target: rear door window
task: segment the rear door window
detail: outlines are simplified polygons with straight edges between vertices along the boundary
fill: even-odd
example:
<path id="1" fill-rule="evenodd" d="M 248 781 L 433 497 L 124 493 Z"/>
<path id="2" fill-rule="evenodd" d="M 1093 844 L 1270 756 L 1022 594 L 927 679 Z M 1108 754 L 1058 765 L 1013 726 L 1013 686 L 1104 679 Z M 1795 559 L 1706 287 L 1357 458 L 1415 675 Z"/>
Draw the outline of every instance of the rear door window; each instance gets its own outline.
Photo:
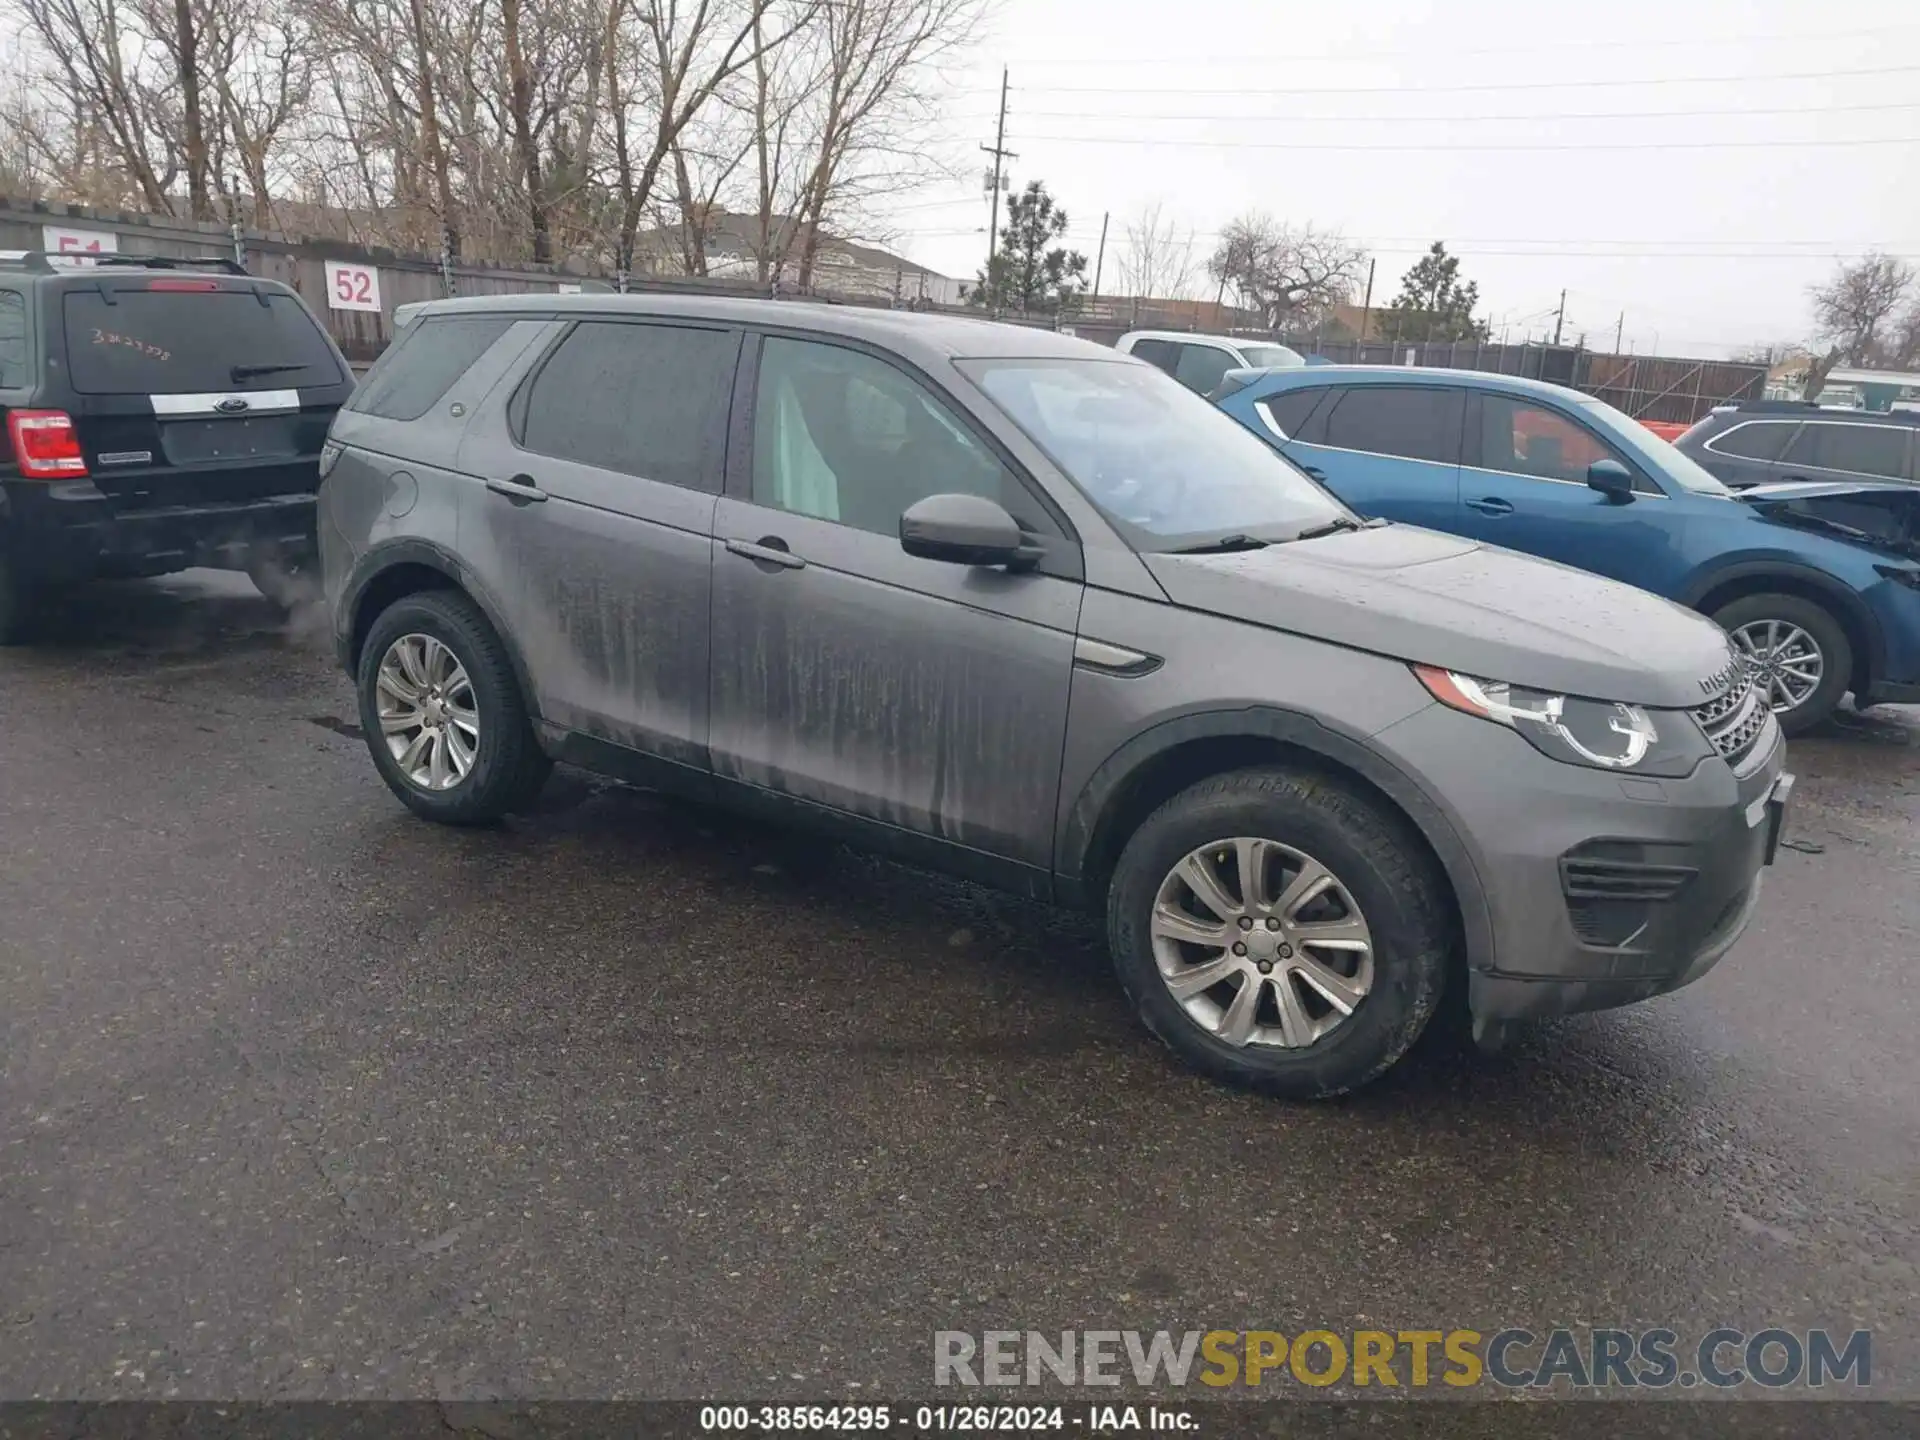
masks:
<path id="1" fill-rule="evenodd" d="M 717 492 L 721 485 L 726 425 L 738 346 L 737 333 L 727 330 L 589 320 L 574 327 L 538 371 L 526 393 L 519 437 L 526 449 L 576 463 L 674 485 Z"/>
<path id="2" fill-rule="evenodd" d="M 1460 390 L 1434 386 L 1403 387 L 1365 385 L 1348 388 L 1326 418 L 1324 443 L 1332 447 L 1452 465 L 1459 461 L 1464 397 Z"/>
<path id="3" fill-rule="evenodd" d="M 1772 461 L 1778 458 L 1798 426 L 1799 421 L 1754 421 L 1741 423 L 1707 442 L 1706 449 L 1718 454 L 1757 461 Z"/>
<path id="4" fill-rule="evenodd" d="M 1790 465 L 1891 478 L 1903 478 L 1908 474 L 1906 459 L 1910 428 L 1896 425 L 1868 425 L 1810 421 L 1804 425 L 1783 458 Z"/>
<path id="5" fill-rule="evenodd" d="M 236 288 L 179 288 L 196 282 L 173 279 L 124 285 L 102 281 L 108 288 L 70 289 L 62 298 L 69 376 L 76 392 L 97 395 L 188 394 L 280 390 L 341 384 L 345 377 L 318 324 L 295 296 Z"/>
<path id="6" fill-rule="evenodd" d="M 1206 395 L 1216 387 L 1229 369 L 1237 367 L 1236 359 L 1231 353 L 1210 345 L 1184 344 L 1178 347 L 1179 351 L 1173 371 L 1174 378 L 1199 394 Z"/>
<path id="7" fill-rule="evenodd" d="M 412 325 L 356 394 L 349 409 L 381 418 L 408 421 L 420 418 L 449 391 L 458 379 L 511 327 L 517 317 L 434 317 Z"/>

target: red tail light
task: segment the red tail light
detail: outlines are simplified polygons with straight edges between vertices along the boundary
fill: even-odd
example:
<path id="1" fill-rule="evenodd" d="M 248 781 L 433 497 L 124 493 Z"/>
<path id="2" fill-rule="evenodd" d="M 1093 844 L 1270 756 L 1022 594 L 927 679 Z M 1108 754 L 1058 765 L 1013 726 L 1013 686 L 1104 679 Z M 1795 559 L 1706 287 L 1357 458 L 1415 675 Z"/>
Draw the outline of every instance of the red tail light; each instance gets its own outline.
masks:
<path id="1" fill-rule="evenodd" d="M 176 291 L 210 292 L 219 290 L 218 282 L 210 280 L 162 278 L 151 281 L 147 287 L 150 291 Z"/>
<path id="2" fill-rule="evenodd" d="M 15 458 L 23 477 L 41 479 L 86 476 L 88 472 L 71 417 L 64 411 L 20 409 L 9 412 L 7 421 Z"/>

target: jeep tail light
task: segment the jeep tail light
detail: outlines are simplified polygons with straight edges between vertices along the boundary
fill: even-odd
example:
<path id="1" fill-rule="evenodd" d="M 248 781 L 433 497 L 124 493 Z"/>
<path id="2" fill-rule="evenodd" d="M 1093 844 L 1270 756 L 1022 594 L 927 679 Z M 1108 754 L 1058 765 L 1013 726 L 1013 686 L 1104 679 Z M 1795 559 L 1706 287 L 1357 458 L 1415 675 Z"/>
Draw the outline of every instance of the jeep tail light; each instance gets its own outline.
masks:
<path id="1" fill-rule="evenodd" d="M 8 426 L 15 458 L 21 474 L 25 478 L 46 479 L 87 476 L 88 471 L 71 417 L 64 411 L 19 409 L 8 413 Z"/>

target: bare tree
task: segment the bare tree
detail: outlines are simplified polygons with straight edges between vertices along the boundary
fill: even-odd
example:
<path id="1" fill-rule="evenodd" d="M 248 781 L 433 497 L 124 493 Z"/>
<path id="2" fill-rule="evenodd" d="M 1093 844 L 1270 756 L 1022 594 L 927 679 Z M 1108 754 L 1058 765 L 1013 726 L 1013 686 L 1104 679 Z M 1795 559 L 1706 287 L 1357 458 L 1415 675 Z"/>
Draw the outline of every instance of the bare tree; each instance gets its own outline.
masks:
<path id="1" fill-rule="evenodd" d="M 160 97 L 153 61 L 159 45 L 143 27 L 139 14 L 111 0 L 19 0 L 27 26 L 49 61 L 45 77 L 74 123 L 124 177 L 127 191 L 151 211 L 167 215 L 172 209 L 167 191 L 178 171 L 179 157 L 172 144 L 171 116 L 155 103 Z"/>
<path id="2" fill-rule="evenodd" d="M 1817 335 L 1836 349 L 1840 363 L 1852 365 L 1875 362 L 1883 327 L 1908 302 L 1915 277 L 1914 267 L 1897 257 L 1873 252 L 1853 265 L 1842 265 L 1827 284 L 1811 289 Z"/>
<path id="3" fill-rule="evenodd" d="M 616 38 L 606 57 L 619 217 L 616 264 L 622 275 L 633 269 L 638 229 L 660 175 L 682 134 L 723 85 L 750 63 L 761 46 L 780 44 L 787 36 L 765 28 L 769 0 L 654 0 L 643 7 L 634 0 L 611 0 L 617 14 L 611 25 Z M 624 79 L 629 62 L 646 80 L 638 90 Z M 651 110 L 651 126 L 642 117 Z"/>
<path id="4" fill-rule="evenodd" d="M 1180 225 L 1173 217 L 1165 215 L 1162 203 L 1157 200 L 1143 206 L 1134 219 L 1126 223 L 1118 268 L 1125 293 L 1134 298 L 1187 298 L 1197 274 L 1193 227 Z"/>
<path id="5" fill-rule="evenodd" d="M 963 42 L 988 0 L 496 0 L 11 0 L 26 39 L 14 84 L 0 83 L 0 181 L 17 191 L 207 219 L 227 217 L 400 247 L 555 262 L 580 256 L 634 270 L 643 220 L 658 226 L 663 255 L 697 274 L 729 213 L 762 276 L 811 271 L 823 224 L 853 215 L 866 195 L 892 191 L 927 170 L 934 66 Z"/>
<path id="6" fill-rule="evenodd" d="M 1276 331 L 1314 322 L 1335 304 L 1349 302 L 1366 256 L 1336 233 L 1316 230 L 1311 224 L 1297 228 L 1255 211 L 1230 221 L 1207 265 L 1207 273 L 1244 304 L 1260 313 L 1264 324 Z"/>
<path id="7" fill-rule="evenodd" d="M 817 41 L 821 67 L 808 91 L 813 149 L 794 216 L 798 232 L 797 281 L 803 289 L 811 285 L 823 226 L 839 206 L 852 202 L 870 186 L 926 164 L 926 148 L 919 138 L 936 111 L 933 98 L 921 85 L 932 67 L 964 45 L 984 12 L 984 0 L 822 0 L 808 33 Z"/>

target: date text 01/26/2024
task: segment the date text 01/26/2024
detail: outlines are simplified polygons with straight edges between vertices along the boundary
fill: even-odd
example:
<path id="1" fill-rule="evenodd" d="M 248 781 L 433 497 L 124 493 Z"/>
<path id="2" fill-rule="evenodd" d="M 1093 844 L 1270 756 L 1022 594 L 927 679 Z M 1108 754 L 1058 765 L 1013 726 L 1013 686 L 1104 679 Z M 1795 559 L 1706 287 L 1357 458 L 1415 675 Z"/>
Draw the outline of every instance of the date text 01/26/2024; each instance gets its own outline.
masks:
<path id="1" fill-rule="evenodd" d="M 1200 1428 L 1194 1415 L 1177 1407 L 1118 1405 L 958 1405 L 899 1407 L 884 1405 L 703 1406 L 698 1420 L 702 1431 L 745 1433 L 816 1431 L 878 1432 L 898 1429 L 924 1432 L 1009 1433 L 1077 1430 L 1093 1434 L 1135 1431 L 1192 1432 Z"/>

